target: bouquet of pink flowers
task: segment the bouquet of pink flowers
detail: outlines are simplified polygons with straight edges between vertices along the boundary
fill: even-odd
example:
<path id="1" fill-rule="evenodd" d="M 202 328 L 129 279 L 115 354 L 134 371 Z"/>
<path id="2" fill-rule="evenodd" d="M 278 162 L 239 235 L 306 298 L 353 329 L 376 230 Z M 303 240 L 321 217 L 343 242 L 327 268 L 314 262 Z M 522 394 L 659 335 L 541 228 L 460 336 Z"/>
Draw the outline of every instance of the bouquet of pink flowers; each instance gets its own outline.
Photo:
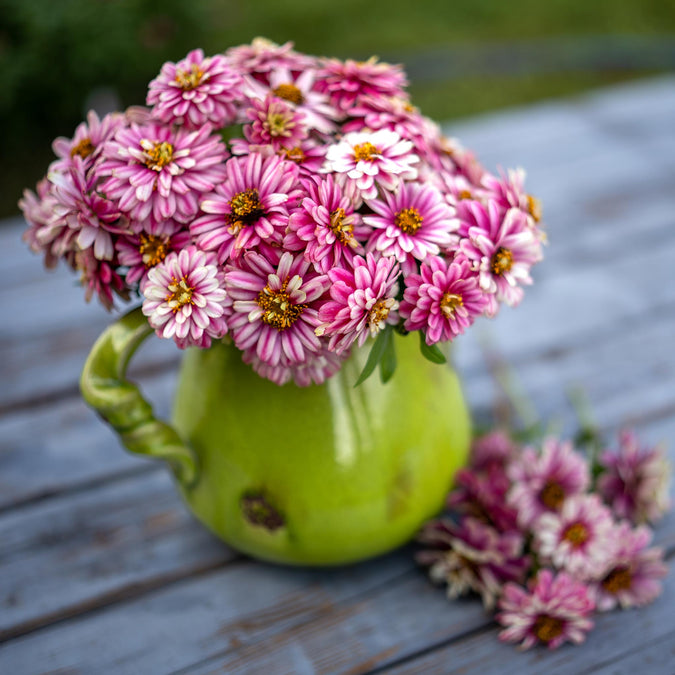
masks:
<path id="1" fill-rule="evenodd" d="M 402 68 L 372 60 L 356 62 L 308 56 L 260 39 L 209 58 L 199 48 L 177 63 L 166 63 L 149 86 L 147 105 L 100 118 L 92 111 L 70 139 L 59 138 L 52 144 L 57 157 L 34 193 L 27 190 L 20 203 L 29 225 L 24 238 L 51 268 L 60 258 L 80 273 L 87 300 L 95 294 L 109 310 L 117 298 L 142 297 L 143 312 L 159 337 L 175 340 L 179 347 L 206 347 L 228 335 L 257 373 L 281 385 L 292 379 L 299 385 L 319 383 L 337 371 L 352 346 L 376 338 L 362 379 L 379 364 L 385 381 L 396 365 L 390 331 L 420 332 L 422 351 L 430 360 L 445 360 L 437 344 L 451 341 L 481 315 L 494 316 L 500 304 L 517 305 L 531 280 L 529 268 L 543 257 L 539 202 L 524 191 L 522 170 L 494 176 L 411 104 Z"/>

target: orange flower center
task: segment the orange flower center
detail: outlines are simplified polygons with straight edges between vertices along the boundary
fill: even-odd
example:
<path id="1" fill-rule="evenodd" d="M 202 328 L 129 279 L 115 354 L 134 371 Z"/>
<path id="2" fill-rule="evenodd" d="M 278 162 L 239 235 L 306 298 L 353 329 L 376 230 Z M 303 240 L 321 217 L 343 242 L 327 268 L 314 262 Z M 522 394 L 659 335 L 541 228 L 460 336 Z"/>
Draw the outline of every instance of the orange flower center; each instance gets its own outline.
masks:
<path id="1" fill-rule="evenodd" d="M 144 139 L 141 144 L 144 150 L 145 160 L 146 167 L 159 171 L 173 160 L 173 144 L 166 142 L 152 142 Z"/>
<path id="2" fill-rule="evenodd" d="M 540 222 L 542 215 L 542 208 L 541 201 L 533 196 L 528 194 L 527 198 L 528 210 L 530 214 L 536 222 Z"/>
<path id="3" fill-rule="evenodd" d="M 458 308 L 463 306 L 463 299 L 461 295 L 445 293 L 442 298 L 440 304 L 441 311 L 446 317 L 450 318 L 454 316 L 457 309 Z"/>
<path id="4" fill-rule="evenodd" d="M 566 528 L 563 534 L 563 539 L 569 541 L 573 547 L 578 548 L 582 546 L 589 538 L 589 532 L 584 523 L 576 522 Z"/>
<path id="5" fill-rule="evenodd" d="M 234 233 L 239 232 L 243 227 L 256 221 L 265 214 L 263 206 L 260 201 L 258 189 L 252 188 L 235 194 L 229 203 L 231 211 L 228 218 L 231 224 L 230 230 Z"/>
<path id="6" fill-rule="evenodd" d="M 305 304 L 293 304 L 288 293 L 286 291 L 288 280 L 286 280 L 279 291 L 272 291 L 268 284 L 258 295 L 257 302 L 263 311 L 261 321 L 266 324 L 275 327 L 279 331 L 283 331 L 290 327 L 296 322 L 303 312 L 307 305 Z"/>
<path id="7" fill-rule="evenodd" d="M 353 240 L 353 224 L 350 222 L 345 222 L 345 212 L 343 208 L 339 208 L 330 214 L 330 228 L 340 242 L 344 244 L 350 244 Z"/>
<path id="8" fill-rule="evenodd" d="M 148 268 L 154 267 L 165 259 L 168 251 L 168 240 L 164 238 L 153 235 L 143 233 L 139 235 L 140 242 L 139 249 L 144 265 Z"/>
<path id="9" fill-rule="evenodd" d="M 71 158 L 77 155 L 84 159 L 91 155 L 95 151 L 95 147 L 89 137 L 86 137 L 79 142 L 71 148 L 70 154 Z"/>
<path id="10" fill-rule="evenodd" d="M 369 142 L 358 144 L 353 147 L 354 154 L 355 161 L 370 161 L 375 157 L 381 155 L 381 151 L 373 144 Z"/>
<path id="11" fill-rule="evenodd" d="M 303 151 L 300 147 L 296 146 L 296 147 L 289 149 L 284 148 L 283 152 L 285 157 L 285 158 L 298 164 L 302 164 L 306 159 L 306 157 Z"/>
<path id="12" fill-rule="evenodd" d="M 400 211 L 395 214 L 395 223 L 404 233 L 412 235 L 418 231 L 422 224 L 423 218 L 417 209 L 413 208 L 407 208 Z"/>
<path id="13" fill-rule="evenodd" d="M 300 89 L 292 83 L 282 83 L 273 90 L 273 94 L 278 97 L 288 101 L 296 105 L 301 105 L 304 101 L 304 97 Z"/>
<path id="14" fill-rule="evenodd" d="M 555 511 L 559 510 L 563 503 L 565 498 L 565 494 L 561 486 L 557 483 L 553 481 L 548 481 L 542 489 L 539 495 L 540 501 L 548 508 Z"/>
<path id="15" fill-rule="evenodd" d="M 632 584 L 632 576 L 629 568 L 622 566 L 613 569 L 604 579 L 602 582 L 602 587 L 608 592 L 612 594 L 616 594 L 621 591 L 630 589 Z"/>
<path id="16" fill-rule="evenodd" d="M 170 292 L 166 297 L 165 300 L 169 305 L 175 315 L 185 304 L 194 304 L 192 299 L 194 288 L 189 286 L 187 282 L 187 278 L 184 276 L 179 281 L 176 277 L 172 277 L 171 284 L 167 287 Z"/>
<path id="17" fill-rule="evenodd" d="M 192 64 L 188 70 L 176 70 L 175 81 L 182 90 L 186 91 L 194 89 L 201 83 L 204 73 L 196 64 Z"/>
<path id="18" fill-rule="evenodd" d="M 493 256 L 491 262 L 491 269 L 494 274 L 502 275 L 510 270 L 513 264 L 513 253 L 508 249 L 503 247 L 499 247 Z"/>
<path id="19" fill-rule="evenodd" d="M 533 626 L 533 632 L 540 641 L 547 643 L 554 639 L 562 634 L 564 626 L 563 621 L 557 618 L 545 615 L 541 615 L 537 617 Z"/>

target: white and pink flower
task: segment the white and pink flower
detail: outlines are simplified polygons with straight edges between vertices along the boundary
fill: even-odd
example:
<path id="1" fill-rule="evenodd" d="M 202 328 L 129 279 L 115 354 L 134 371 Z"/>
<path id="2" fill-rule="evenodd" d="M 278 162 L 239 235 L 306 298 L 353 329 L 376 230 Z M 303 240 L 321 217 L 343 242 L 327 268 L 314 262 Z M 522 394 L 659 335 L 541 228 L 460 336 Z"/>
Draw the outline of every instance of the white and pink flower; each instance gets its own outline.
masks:
<path id="1" fill-rule="evenodd" d="M 319 325 L 318 302 L 325 292 L 329 283 L 327 277 L 316 272 L 311 264 L 301 254 L 296 256 L 287 251 L 278 256 L 276 250 L 268 247 L 263 253 L 251 251 L 243 255 L 239 262 L 239 268 L 229 264 L 225 272 L 226 288 L 230 297 L 232 314 L 229 323 L 235 345 L 242 351 L 255 349 L 257 358 L 272 368 L 289 363 L 300 364 L 322 351 L 323 342 L 315 334 L 315 329 Z"/>
<path id="2" fill-rule="evenodd" d="M 288 211 L 287 204 L 294 194 L 298 171 L 296 165 L 276 156 L 264 157 L 260 152 L 241 157 L 232 157 L 225 165 L 225 180 L 217 186 L 215 191 L 204 198 L 201 203 L 201 209 L 206 214 L 198 218 L 190 225 L 190 232 L 204 250 L 215 251 L 221 264 L 264 241 L 272 240 L 280 243 L 288 221 Z"/>
<path id="3" fill-rule="evenodd" d="M 584 581 L 602 578 L 612 561 L 616 547 L 616 528 L 610 512 L 595 493 L 586 495 L 576 495 L 566 500 L 559 512 L 548 512 L 540 516 L 533 528 L 533 547 L 544 563 L 550 563 L 559 569 L 563 569 L 576 578 Z"/>
<path id="4" fill-rule="evenodd" d="M 145 298 L 141 309 L 160 338 L 173 339 L 181 349 L 188 346 L 209 347 L 212 339 L 220 339 L 228 332 L 225 316 L 226 294 L 221 273 L 213 258 L 194 246 L 189 246 L 178 252 L 172 252 L 161 262 L 148 271 L 147 280 L 143 290 Z"/>
<path id="5" fill-rule="evenodd" d="M 378 187 L 386 191 L 395 192 L 402 180 L 415 180 L 418 174 L 415 166 L 420 158 L 412 152 L 413 144 L 409 141 L 403 140 L 396 132 L 384 129 L 373 132 L 354 132 L 345 134 L 339 142 L 328 147 L 324 170 L 341 174 L 344 178 L 354 182 L 356 186 L 361 192 L 364 199 L 375 199 L 378 194 Z"/>
<path id="6" fill-rule="evenodd" d="M 513 583 L 507 583 L 504 587 L 503 594 L 499 601 L 499 612 L 496 618 L 504 628 L 499 635 L 500 641 L 520 643 L 521 649 L 528 649 L 538 643 L 543 643 L 553 650 L 566 642 L 578 644 L 584 641 L 587 633 L 594 625 L 590 617 L 594 609 L 594 603 L 585 584 L 577 581 L 564 572 L 555 573 L 548 569 L 542 569 L 526 588 Z"/>
<path id="7" fill-rule="evenodd" d="M 635 433 L 629 429 L 621 432 L 617 451 L 606 450 L 599 459 L 602 472 L 598 480 L 598 491 L 617 517 L 627 519 L 634 523 L 657 522 L 667 511 L 670 505 L 669 484 L 671 468 L 662 448 L 656 447 L 652 448 L 642 447 Z"/>
<path id="8" fill-rule="evenodd" d="M 103 161 L 97 168 L 98 175 L 107 178 L 100 188 L 110 200 L 118 200 L 119 209 L 135 221 L 140 222 L 152 218 L 156 223 L 170 218 L 186 224 L 198 213 L 200 197 L 210 191 L 225 178 L 224 160 L 228 154 L 220 138 L 212 133 L 209 125 L 202 126 L 198 131 L 190 132 L 155 123 L 140 126 L 134 125 L 118 130 L 114 138 L 105 144 L 102 154 Z"/>
<path id="9" fill-rule="evenodd" d="M 449 341 L 463 332 L 479 316 L 486 310 L 488 302 L 487 297 L 479 286 L 477 277 L 471 273 L 468 262 L 462 258 L 449 262 L 437 256 L 432 256 L 420 266 L 420 274 L 413 273 L 406 276 L 404 298 L 400 307 L 400 316 L 405 319 L 404 328 L 409 331 L 420 330 L 424 332 L 426 343 L 431 345 L 441 341 Z"/>
<path id="10" fill-rule="evenodd" d="M 395 192 L 385 192 L 382 199 L 366 199 L 367 206 L 376 214 L 364 216 L 364 222 L 376 229 L 368 241 L 368 250 L 377 250 L 385 256 L 394 256 L 401 265 L 404 273 L 407 274 L 417 270 L 416 261 L 423 261 L 430 256 L 437 256 L 441 250 L 448 247 L 458 239 L 452 233 L 459 227 L 454 212 L 443 199 L 440 193 L 433 186 L 414 183 L 405 183 Z"/>
<path id="11" fill-rule="evenodd" d="M 429 576 L 435 583 L 447 583 L 448 598 L 456 598 L 472 591 L 480 594 L 486 609 L 493 608 L 505 582 L 522 582 L 530 562 L 528 557 L 523 554 L 523 536 L 517 532 L 500 533 L 490 526 L 472 517 L 465 517 L 459 526 L 449 520 L 438 520 L 427 523 L 418 536 L 418 542 L 431 548 L 418 552 L 415 559 L 421 564 L 430 566 Z"/>
<path id="12" fill-rule="evenodd" d="M 321 272 L 325 274 L 331 269 L 341 267 L 351 267 L 354 254 L 365 252 L 361 243 L 367 238 L 371 230 L 363 224 L 362 217 L 355 211 L 360 205 L 360 198 L 357 192 L 348 185 L 343 187 L 336 183 L 330 174 L 326 176 L 318 176 L 301 180 L 302 190 L 307 196 L 303 198 L 301 207 L 291 214 L 288 225 L 288 231 L 283 244 L 292 250 L 304 250 L 306 258 Z"/>
<path id="13" fill-rule="evenodd" d="M 296 110 L 285 101 L 270 94 L 264 99 L 254 99 L 245 114 L 252 124 L 244 126 L 244 134 L 249 144 L 256 145 L 271 145 L 277 153 L 282 148 L 299 146 L 307 136 L 308 129 L 304 121 L 304 114 Z"/>
<path id="14" fill-rule="evenodd" d="M 582 455 L 575 451 L 571 443 L 551 437 L 544 440 L 540 454 L 532 447 L 526 447 L 508 468 L 509 476 L 514 485 L 508 495 L 508 503 L 517 510 L 519 523 L 522 528 L 531 528 L 542 514 L 549 512 L 559 512 L 565 503 L 571 496 L 585 493 L 590 485 L 590 475 L 587 463 Z"/>
<path id="15" fill-rule="evenodd" d="M 590 585 L 598 611 L 609 611 L 618 605 L 624 608 L 646 605 L 659 596 L 662 590 L 661 580 L 666 576 L 668 570 L 663 559 L 663 550 L 659 548 L 648 548 L 653 534 L 647 526 L 640 526 L 633 529 L 630 523 L 623 521 L 616 529 L 617 548 L 610 566 L 602 578 Z"/>
<path id="16" fill-rule="evenodd" d="M 244 98 L 242 76 L 232 68 L 225 57 L 221 55 L 206 57 L 201 49 L 194 49 L 179 63 L 168 62 L 163 65 L 159 76 L 150 82 L 147 98 L 147 104 L 153 107 L 152 112 L 154 117 L 166 124 L 178 124 L 190 129 L 197 129 L 210 122 L 215 128 L 221 128 L 237 121 Z"/>
<path id="17" fill-rule="evenodd" d="M 354 268 L 336 268 L 328 271 L 330 283 L 330 300 L 321 306 L 319 315 L 320 323 L 316 331 L 317 335 L 330 337 L 328 348 L 341 354 L 348 350 L 355 341 L 361 347 L 368 337 L 375 337 L 388 325 L 396 325 L 399 321 L 397 296 L 398 290 L 397 279 L 400 273 L 399 267 L 393 258 L 377 258 L 369 252 L 365 258 L 360 256 L 353 259 Z"/>

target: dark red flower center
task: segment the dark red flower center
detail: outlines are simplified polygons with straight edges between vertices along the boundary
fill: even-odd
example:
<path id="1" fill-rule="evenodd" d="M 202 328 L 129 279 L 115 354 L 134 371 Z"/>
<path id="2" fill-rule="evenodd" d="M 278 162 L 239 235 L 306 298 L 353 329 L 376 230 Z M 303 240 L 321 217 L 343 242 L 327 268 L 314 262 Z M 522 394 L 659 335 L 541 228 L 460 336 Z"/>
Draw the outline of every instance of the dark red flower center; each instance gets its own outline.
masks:
<path id="1" fill-rule="evenodd" d="M 632 575 L 629 567 L 625 566 L 620 566 L 611 570 L 607 576 L 602 580 L 602 586 L 608 593 L 615 594 L 621 591 L 630 589 L 632 584 Z"/>
<path id="2" fill-rule="evenodd" d="M 565 499 L 565 493 L 562 487 L 555 481 L 547 481 L 539 495 L 540 502 L 549 509 L 556 511 L 560 509 Z"/>
<path id="3" fill-rule="evenodd" d="M 564 624 L 562 620 L 558 618 L 546 615 L 539 615 L 535 621 L 532 629 L 535 636 L 541 641 L 547 643 L 558 637 L 562 634 L 564 628 Z"/>

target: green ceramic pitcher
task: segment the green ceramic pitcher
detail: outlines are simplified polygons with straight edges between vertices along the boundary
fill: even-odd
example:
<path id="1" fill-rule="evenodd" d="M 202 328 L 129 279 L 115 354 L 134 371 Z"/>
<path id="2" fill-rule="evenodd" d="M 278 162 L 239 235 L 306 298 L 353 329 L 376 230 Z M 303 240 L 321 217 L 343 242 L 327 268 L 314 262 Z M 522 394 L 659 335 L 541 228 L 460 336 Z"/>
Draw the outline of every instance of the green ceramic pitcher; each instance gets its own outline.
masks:
<path id="1" fill-rule="evenodd" d="M 452 368 L 427 362 L 419 352 L 417 336 L 395 336 L 398 361 L 397 373 L 384 385 L 375 374 L 357 388 L 353 387 L 365 362 L 367 348 L 355 350 L 338 373 L 323 384 L 301 388 L 291 383 L 280 387 L 256 375 L 233 346 L 222 341 L 205 350 L 191 348 L 185 352 L 170 425 L 154 418 L 151 406 L 125 377 L 129 359 L 152 331 L 139 307 L 112 324 L 95 343 L 82 372 L 81 387 L 85 400 L 119 433 L 122 442 L 130 451 L 167 460 L 187 505 L 210 530 L 236 549 L 263 559 L 290 564 L 330 565 L 356 561 L 391 550 L 412 538 L 421 524 L 440 510 L 456 470 L 466 462 L 470 441 L 470 421 L 457 377 Z"/>

